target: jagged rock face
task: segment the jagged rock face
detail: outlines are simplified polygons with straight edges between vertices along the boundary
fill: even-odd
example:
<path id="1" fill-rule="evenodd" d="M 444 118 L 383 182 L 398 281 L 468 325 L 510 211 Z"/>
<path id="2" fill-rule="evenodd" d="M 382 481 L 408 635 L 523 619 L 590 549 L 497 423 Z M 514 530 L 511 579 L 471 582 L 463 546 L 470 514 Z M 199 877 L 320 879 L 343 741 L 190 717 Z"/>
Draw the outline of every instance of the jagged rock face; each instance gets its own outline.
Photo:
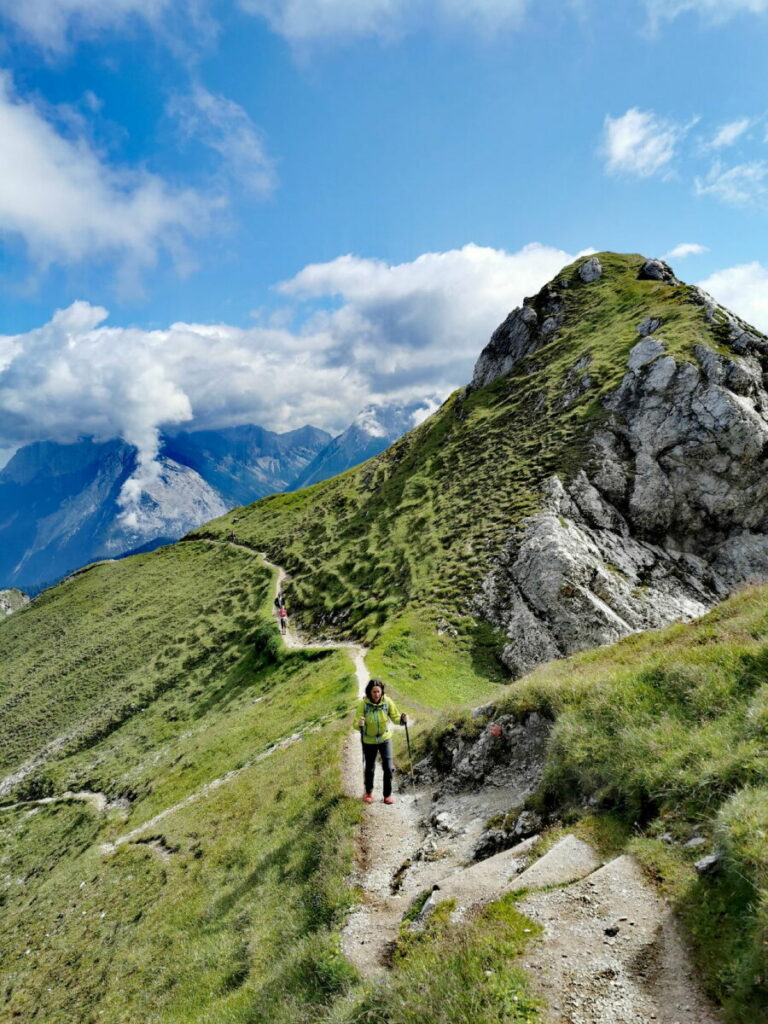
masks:
<path id="1" fill-rule="evenodd" d="M 551 476 L 541 489 L 542 509 L 519 524 L 479 589 L 474 610 L 505 631 L 504 661 L 516 676 L 540 663 L 618 639 L 629 633 L 699 616 L 724 597 L 736 583 L 768 579 L 768 341 L 698 290 L 690 288 L 687 300 L 705 306 L 707 321 L 719 324 L 719 341 L 731 350 L 727 354 L 707 344 L 696 345 L 690 361 L 670 355 L 664 342 L 664 327 L 660 318 L 647 318 L 637 325 L 638 341 L 629 353 L 626 372 L 618 388 L 603 398 L 604 416 L 587 443 L 582 466 L 566 477 Z M 680 284 L 666 265 L 648 260 L 639 275 L 675 286 Z M 510 358 L 521 358 L 514 342 L 506 357 L 496 344 L 492 360 L 498 369 Z M 486 383 L 489 360 L 481 358 Z"/>
<path id="2" fill-rule="evenodd" d="M 532 793 L 540 782 L 546 755 L 546 746 L 552 723 L 536 711 L 521 720 L 512 715 L 502 715 L 490 722 L 484 722 L 478 734 L 470 737 L 446 735 L 439 758 L 440 764 L 437 772 L 434 760 L 428 759 L 417 766 L 417 774 L 421 781 L 439 779 L 440 784 L 435 799 L 464 791 L 476 790 L 481 787 L 503 787 L 508 797 L 508 806 L 519 804 Z M 493 713 L 493 705 L 477 710 L 489 715 Z"/>
<path id="3" fill-rule="evenodd" d="M 509 372 L 522 357 L 531 354 L 544 345 L 561 324 L 563 301 L 555 288 L 547 285 L 536 297 L 525 299 L 522 307 L 513 311 L 494 333 L 489 343 L 481 354 L 475 366 L 473 377 L 470 387 L 474 389 L 481 388 Z"/>

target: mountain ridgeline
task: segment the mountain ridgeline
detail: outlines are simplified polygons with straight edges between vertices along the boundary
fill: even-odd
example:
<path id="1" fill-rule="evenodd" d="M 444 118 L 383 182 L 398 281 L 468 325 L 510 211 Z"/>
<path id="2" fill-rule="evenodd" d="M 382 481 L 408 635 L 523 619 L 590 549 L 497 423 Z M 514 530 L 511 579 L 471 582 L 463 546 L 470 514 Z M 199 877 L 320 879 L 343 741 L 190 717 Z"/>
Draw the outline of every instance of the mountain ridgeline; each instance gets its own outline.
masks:
<path id="1" fill-rule="evenodd" d="M 371 640 L 406 611 L 469 638 L 481 621 L 496 631 L 505 665 L 518 675 L 539 663 L 675 620 L 695 618 L 723 598 L 735 584 L 768 576 L 768 396 L 763 383 L 768 364 L 768 340 L 695 287 L 684 285 L 661 261 L 604 253 L 570 266 L 507 318 L 479 357 L 471 385 L 453 394 L 435 415 L 376 458 L 352 472 L 294 495 L 277 495 L 206 526 L 206 533 L 221 535 L 232 530 L 285 565 L 294 578 L 292 600 L 312 628 L 347 632 Z"/>
<path id="2" fill-rule="evenodd" d="M 280 434 L 255 425 L 163 435 L 156 476 L 146 481 L 139 501 L 128 518 L 121 502 L 121 489 L 137 468 L 137 450 L 119 438 L 98 444 L 89 438 L 73 444 L 38 442 L 20 449 L 0 473 L 0 586 L 15 586 L 33 594 L 87 563 L 173 542 L 190 530 L 236 506 L 344 471 L 381 451 L 413 425 L 414 406 L 393 405 L 386 407 L 368 406 L 338 438 L 310 425 Z"/>
<path id="3" fill-rule="evenodd" d="M 768 1015 L 768 585 L 744 586 L 768 577 L 768 394 L 768 340 L 656 260 L 602 252 L 573 264 L 504 321 L 478 359 L 473 380 L 389 449 L 341 476 L 233 509 L 170 546 L 82 569 L 0 621 L 0 928 L 3 937 L 0 1021 L 196 1024 L 424 1024 L 446 1020 L 540 1024 L 544 1018 L 516 961 L 537 930 L 507 899 L 465 926 L 449 921 L 451 906 L 440 904 L 422 933 L 410 929 L 423 904 L 406 908 L 388 973 L 367 986 L 343 956 L 339 932 L 357 898 L 350 879 L 362 804 L 342 796 L 339 762 L 357 690 L 345 651 L 285 649 L 270 618 L 278 575 L 259 554 L 288 570 L 288 607 L 308 636 L 363 640 L 368 668 L 415 718 L 411 732 L 417 779 L 467 807 L 491 786 L 495 816 L 483 823 L 486 852 L 518 843 L 523 821 L 536 820 L 545 844 L 574 829 L 607 859 L 629 853 L 645 870 L 679 916 L 705 984 L 728 1024 L 756 1024 Z M 661 936 L 655 936 L 636 965 L 633 983 L 641 988 L 659 965 Z M 607 968 L 591 979 L 622 996 Z M 508 784 L 525 758 L 525 791 Z M 216 473 L 244 481 L 221 459 Z M 218 460 L 216 442 L 205 440 L 206 459 Z M 597 954 L 611 956 L 613 929 Z M 183 437 L 175 456 L 192 460 Z"/>

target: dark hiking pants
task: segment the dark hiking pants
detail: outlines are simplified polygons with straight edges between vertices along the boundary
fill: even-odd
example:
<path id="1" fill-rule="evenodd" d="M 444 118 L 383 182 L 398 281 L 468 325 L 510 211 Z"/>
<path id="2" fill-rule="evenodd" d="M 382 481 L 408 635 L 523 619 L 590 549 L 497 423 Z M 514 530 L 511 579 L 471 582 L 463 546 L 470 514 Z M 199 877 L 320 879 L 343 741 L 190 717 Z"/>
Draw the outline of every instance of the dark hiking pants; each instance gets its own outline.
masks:
<path id="1" fill-rule="evenodd" d="M 364 770 L 364 787 L 366 793 L 372 793 L 374 782 L 374 770 L 377 754 L 380 754 L 383 771 L 383 797 L 391 796 L 392 788 L 393 764 L 391 740 L 386 740 L 379 743 L 363 743 L 364 759 L 365 763 Z"/>

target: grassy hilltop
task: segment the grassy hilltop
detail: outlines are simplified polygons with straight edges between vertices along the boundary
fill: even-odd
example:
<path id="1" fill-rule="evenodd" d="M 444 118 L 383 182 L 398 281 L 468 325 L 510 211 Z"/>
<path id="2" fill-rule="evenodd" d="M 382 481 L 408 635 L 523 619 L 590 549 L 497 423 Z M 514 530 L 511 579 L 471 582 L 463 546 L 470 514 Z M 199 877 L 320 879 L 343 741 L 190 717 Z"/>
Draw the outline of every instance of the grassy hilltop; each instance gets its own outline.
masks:
<path id="1" fill-rule="evenodd" d="M 546 475 L 572 472 L 602 411 L 601 398 L 620 382 L 640 319 L 663 316 L 667 349 L 685 360 L 700 341 L 717 348 L 717 329 L 680 289 L 636 279 L 643 257 L 600 254 L 604 277 L 584 287 L 571 266 L 565 324 L 552 341 L 487 389 L 453 395 L 434 416 L 379 457 L 331 481 L 234 511 L 175 546 L 82 571 L 0 623 L 0 779 L 9 778 L 0 813 L 0 1022 L 195 1024 L 401 1024 L 521 1022 L 538 1019 L 513 960 L 531 931 L 507 899 L 462 931 L 439 917 L 421 941 L 401 945 L 390 981 L 367 990 L 339 954 L 338 929 L 355 896 L 346 883 L 360 807 L 340 795 L 339 753 L 355 691 L 351 662 L 343 651 L 285 652 L 269 619 L 270 575 L 256 552 L 263 550 L 292 574 L 289 596 L 308 633 L 325 631 L 368 641 L 370 671 L 384 675 L 420 718 L 422 748 L 437 751 L 457 729 L 469 734 L 485 725 L 454 710 L 493 698 L 497 714 L 538 709 L 555 721 L 547 773 L 534 804 L 612 851 L 634 850 L 683 915 L 710 990 L 725 1004 L 731 1024 L 753 1024 L 768 1008 L 768 687 L 768 589 L 745 590 L 699 621 L 556 662 L 511 685 L 495 655 L 500 639 L 469 615 L 466 603 L 514 524 L 537 507 L 537 486 Z M 684 842 L 696 829 L 725 854 L 718 874 L 699 879 Z M 566 406 L 567 372 L 588 352 L 593 388 Z M 30 801 L 84 791 L 106 798 L 107 806 L 71 798 L 47 804 Z"/>

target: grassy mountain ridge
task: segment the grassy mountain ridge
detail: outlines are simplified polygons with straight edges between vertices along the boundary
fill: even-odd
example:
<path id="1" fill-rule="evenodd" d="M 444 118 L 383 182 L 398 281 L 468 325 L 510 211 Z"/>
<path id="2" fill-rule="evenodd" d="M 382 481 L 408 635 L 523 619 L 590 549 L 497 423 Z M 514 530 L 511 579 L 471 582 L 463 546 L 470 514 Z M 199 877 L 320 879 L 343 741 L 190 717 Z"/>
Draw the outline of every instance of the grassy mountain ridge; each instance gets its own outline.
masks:
<path id="1" fill-rule="evenodd" d="M 0 962 L 0 1020 L 66 1021 L 307 1020 L 351 976 L 334 938 L 340 915 L 353 897 L 345 882 L 357 805 L 339 799 L 338 753 L 355 684 L 349 660 L 341 651 L 284 653 L 264 610 L 271 576 L 252 553 L 230 546 L 199 542 L 88 568 L 0 626 L 4 705 L 3 752 L 6 771 L 38 753 L 41 761 L 14 787 L 13 800 L 90 789 L 110 800 L 105 812 L 75 801 L 0 807 L 0 910 L 3 940 Z M 52 749 L 50 739 L 62 734 L 68 741 Z M 131 842 L 120 839 L 145 825 Z M 103 852 L 103 844 L 116 842 L 114 853 Z"/>
<path id="2" fill-rule="evenodd" d="M 766 661 L 768 591 L 746 590 L 701 620 L 551 664 L 502 691 L 505 676 L 493 655 L 500 639 L 468 613 L 468 600 L 517 521 L 538 507 L 540 482 L 555 471 L 566 477 L 580 463 L 590 433 L 604 414 L 600 399 L 620 382 L 641 319 L 663 316 L 669 353 L 691 360 L 696 343 L 718 348 L 718 328 L 680 287 L 636 279 L 643 257 L 600 254 L 604 277 L 585 287 L 572 266 L 557 277 L 568 282 L 564 323 L 552 340 L 487 388 L 456 392 L 431 419 L 364 466 L 301 492 L 274 496 L 215 521 L 175 546 L 82 571 L 0 624 L 0 765 L 17 776 L 0 811 L 0 1021 L 188 1024 L 412 1024 L 433 1021 L 534 1021 L 538 1012 L 513 964 L 531 930 L 506 900 L 464 930 L 440 918 L 422 940 L 400 945 L 389 981 L 363 987 L 339 953 L 338 928 L 354 896 L 347 882 L 360 806 L 340 796 L 339 751 L 355 693 L 351 665 L 344 651 L 284 652 L 268 617 L 271 576 L 256 553 L 262 549 L 291 572 L 290 599 L 311 636 L 318 630 L 363 637 L 372 645 L 367 664 L 419 710 L 424 746 L 435 748 L 453 731 L 482 731 L 490 719 L 455 716 L 429 734 L 436 709 L 494 699 L 495 714 L 541 711 L 556 721 L 538 806 L 558 821 L 637 853 L 683 914 L 708 980 L 735 1024 L 753 1024 L 765 1006 L 766 948 Z M 700 880 L 682 843 L 697 829 L 726 853 L 721 874 Z M 105 795 L 107 811 L 72 800 L 34 805 L 32 799 L 79 789 Z M 253 551 L 226 542 L 233 534 Z"/>
<path id="3" fill-rule="evenodd" d="M 627 355 L 638 339 L 637 325 L 648 317 L 663 317 L 667 351 L 679 359 L 692 360 L 697 343 L 718 349 L 718 323 L 709 324 L 702 306 L 690 300 L 688 287 L 637 279 L 644 257 L 601 253 L 602 278 L 585 285 L 573 264 L 556 277 L 564 303 L 563 324 L 548 343 L 520 361 L 508 375 L 479 390 L 460 389 L 434 415 L 379 456 L 345 474 L 294 494 L 276 495 L 246 509 L 237 509 L 192 535 L 226 536 L 231 532 L 269 553 L 294 575 L 293 605 L 313 627 L 349 631 L 371 643 L 407 603 L 432 623 L 442 617 L 461 633 L 473 630 L 473 622 L 466 616 L 468 599 L 516 524 L 540 507 L 539 487 L 554 472 L 566 478 L 582 464 L 585 444 L 606 413 L 600 400 L 617 387 L 626 371 Z M 589 384 L 578 386 L 586 373 Z"/>

